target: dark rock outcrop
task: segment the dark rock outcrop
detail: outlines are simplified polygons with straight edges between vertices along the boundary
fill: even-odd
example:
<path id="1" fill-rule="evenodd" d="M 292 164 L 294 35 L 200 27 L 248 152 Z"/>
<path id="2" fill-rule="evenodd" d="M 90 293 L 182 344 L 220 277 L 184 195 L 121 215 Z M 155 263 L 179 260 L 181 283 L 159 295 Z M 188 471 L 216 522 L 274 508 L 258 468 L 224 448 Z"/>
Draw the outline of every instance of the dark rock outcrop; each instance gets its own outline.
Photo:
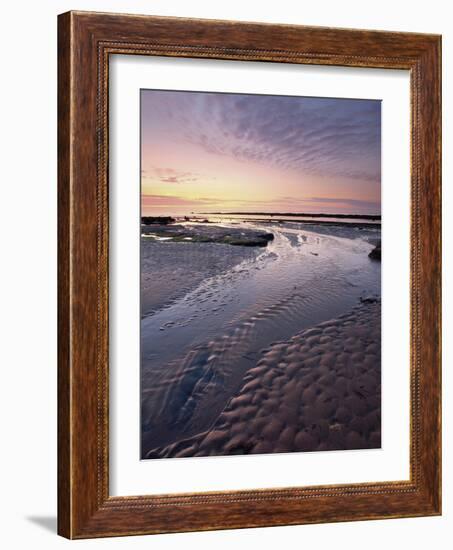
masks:
<path id="1" fill-rule="evenodd" d="M 177 224 L 161 224 L 154 222 L 146 224 L 153 227 L 142 227 L 142 234 L 158 240 L 164 237 L 167 242 L 217 243 L 236 246 L 257 247 L 266 247 L 268 243 L 274 239 L 274 235 L 271 233 L 242 227 L 234 228 L 229 228 L 221 227 L 203 221 L 201 223 L 188 226 Z"/>
<path id="2" fill-rule="evenodd" d="M 174 223 L 176 221 L 173 217 L 169 216 L 145 216 L 141 218 L 141 220 L 142 224 L 147 225 L 151 225 L 155 224 L 160 225 L 166 225 Z"/>
<path id="3" fill-rule="evenodd" d="M 381 242 L 379 242 L 375 247 L 369 254 L 368 257 L 373 260 L 380 261 L 381 261 Z"/>

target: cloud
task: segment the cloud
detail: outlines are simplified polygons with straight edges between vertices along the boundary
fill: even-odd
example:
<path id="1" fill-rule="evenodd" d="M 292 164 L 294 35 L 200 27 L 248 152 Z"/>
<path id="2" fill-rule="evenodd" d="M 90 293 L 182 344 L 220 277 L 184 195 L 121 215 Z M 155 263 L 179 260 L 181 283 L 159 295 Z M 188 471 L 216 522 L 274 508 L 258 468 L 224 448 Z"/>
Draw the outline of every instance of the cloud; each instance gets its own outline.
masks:
<path id="1" fill-rule="evenodd" d="M 240 161 L 261 163 L 299 172 L 304 175 L 336 176 L 353 180 L 380 183 L 380 155 L 381 126 L 380 119 L 380 101 L 371 100 L 340 99 L 207 93 L 147 91 L 143 105 L 144 124 L 149 120 L 154 129 L 195 145 L 210 154 L 228 156 Z"/>
<path id="2" fill-rule="evenodd" d="M 157 195 L 142 195 L 142 206 L 150 206 L 158 208 L 163 207 L 173 206 L 182 207 L 198 205 L 200 206 L 213 203 L 213 199 L 205 198 L 188 199 L 181 197 L 177 196 Z"/>
<path id="3" fill-rule="evenodd" d="M 349 198 L 335 198 L 313 197 L 304 198 L 296 197 L 277 197 L 271 200 L 263 200 L 257 199 L 250 201 L 239 199 L 221 199 L 208 197 L 189 199 L 178 196 L 160 195 L 142 195 L 142 205 L 144 208 L 163 209 L 171 209 L 188 208 L 200 212 L 206 212 L 210 209 L 220 210 L 224 212 L 233 211 L 239 209 L 243 211 L 265 211 L 272 212 L 289 210 L 302 212 L 307 208 L 315 208 L 319 209 L 321 205 L 338 207 L 340 205 L 374 213 L 380 212 L 380 203 L 371 201 Z"/>
<path id="4" fill-rule="evenodd" d="M 142 195 L 142 204 L 155 207 L 172 205 L 179 206 L 185 206 L 198 205 L 198 206 L 218 204 L 228 205 L 247 204 L 272 204 L 273 201 L 255 200 L 251 203 L 248 201 L 241 199 L 231 199 L 211 197 L 203 197 L 187 198 L 175 195 L 143 194 Z"/>
<path id="5" fill-rule="evenodd" d="M 200 176 L 197 172 L 184 171 L 178 170 L 171 168 L 166 168 L 152 167 L 147 170 L 142 170 L 142 177 L 156 181 L 164 183 L 172 183 L 179 184 L 192 183 L 198 181 Z"/>

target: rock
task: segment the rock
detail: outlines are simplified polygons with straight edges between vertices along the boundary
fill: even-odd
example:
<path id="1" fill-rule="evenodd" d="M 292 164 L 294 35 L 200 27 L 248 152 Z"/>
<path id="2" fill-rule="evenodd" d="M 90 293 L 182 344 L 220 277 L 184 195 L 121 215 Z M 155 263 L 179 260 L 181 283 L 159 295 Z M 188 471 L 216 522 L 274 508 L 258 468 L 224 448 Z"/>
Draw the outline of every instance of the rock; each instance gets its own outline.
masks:
<path id="1" fill-rule="evenodd" d="M 145 225 L 150 225 L 154 224 L 163 225 L 167 225 L 175 222 L 176 221 L 173 217 L 169 216 L 145 216 L 141 218 L 141 223 Z"/>
<path id="2" fill-rule="evenodd" d="M 170 217 L 142 217 L 142 231 L 145 236 L 151 235 L 158 240 L 164 238 L 163 242 L 206 243 L 212 243 L 227 244 L 236 246 L 257 247 L 266 247 L 268 243 L 274 239 L 274 235 L 268 232 L 249 228 L 231 228 L 218 226 L 208 220 L 199 220 L 197 224 L 193 224 L 189 226 L 177 224 L 175 219 Z"/>
<path id="3" fill-rule="evenodd" d="M 368 257 L 373 260 L 380 261 L 381 261 L 381 243 L 379 242 L 373 250 L 369 253 Z"/>

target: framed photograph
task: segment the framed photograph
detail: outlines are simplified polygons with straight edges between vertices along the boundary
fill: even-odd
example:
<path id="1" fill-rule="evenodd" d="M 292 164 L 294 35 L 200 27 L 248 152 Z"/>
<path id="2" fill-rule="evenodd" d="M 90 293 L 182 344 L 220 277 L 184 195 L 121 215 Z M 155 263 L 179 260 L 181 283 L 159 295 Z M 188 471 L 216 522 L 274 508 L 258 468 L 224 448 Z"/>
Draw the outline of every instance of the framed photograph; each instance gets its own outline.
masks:
<path id="1" fill-rule="evenodd" d="M 59 191 L 59 464 L 58 531 L 67 538 L 80 538 L 436 515 L 441 514 L 440 241 L 441 214 L 440 37 L 433 35 L 78 12 L 59 15 L 58 187 Z"/>

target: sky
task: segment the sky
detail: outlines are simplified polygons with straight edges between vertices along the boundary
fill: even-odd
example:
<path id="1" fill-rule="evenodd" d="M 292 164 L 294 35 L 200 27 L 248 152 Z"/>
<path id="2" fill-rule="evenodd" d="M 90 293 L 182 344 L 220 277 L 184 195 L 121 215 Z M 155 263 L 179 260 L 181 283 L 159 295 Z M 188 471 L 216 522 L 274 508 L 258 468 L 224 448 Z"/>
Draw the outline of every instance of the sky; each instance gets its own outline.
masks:
<path id="1" fill-rule="evenodd" d="M 142 215 L 188 215 L 192 213 L 227 212 L 280 212 L 381 214 L 381 102 L 376 100 L 368 100 L 148 90 L 141 90 L 141 161 Z"/>

